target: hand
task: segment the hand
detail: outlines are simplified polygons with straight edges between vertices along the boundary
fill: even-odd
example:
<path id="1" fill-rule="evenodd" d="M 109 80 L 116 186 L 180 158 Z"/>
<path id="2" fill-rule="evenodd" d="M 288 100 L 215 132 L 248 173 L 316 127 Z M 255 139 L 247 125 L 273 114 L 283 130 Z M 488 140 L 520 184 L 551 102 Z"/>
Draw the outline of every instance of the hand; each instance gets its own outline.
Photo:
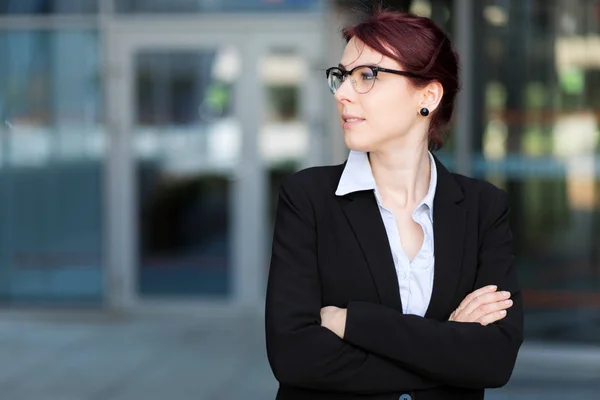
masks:
<path id="1" fill-rule="evenodd" d="M 330 330 L 342 339 L 344 338 L 347 310 L 333 306 L 328 306 L 322 308 L 320 312 L 321 318 L 321 326 L 322 326 Z"/>
<path id="2" fill-rule="evenodd" d="M 471 293 L 464 299 L 456 310 L 450 316 L 449 321 L 464 322 L 478 322 L 484 326 L 502 319 L 506 316 L 508 308 L 512 306 L 512 300 L 509 300 L 510 292 L 497 292 L 497 287 L 492 285 L 481 288 Z"/>

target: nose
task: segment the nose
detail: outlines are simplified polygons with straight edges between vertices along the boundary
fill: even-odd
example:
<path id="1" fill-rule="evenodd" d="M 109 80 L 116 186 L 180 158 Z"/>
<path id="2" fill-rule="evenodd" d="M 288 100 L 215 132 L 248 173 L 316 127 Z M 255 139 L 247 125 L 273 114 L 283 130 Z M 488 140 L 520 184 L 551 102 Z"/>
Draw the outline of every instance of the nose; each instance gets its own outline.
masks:
<path id="1" fill-rule="evenodd" d="M 345 102 L 349 102 L 353 100 L 353 98 L 356 94 L 352 86 L 352 77 L 348 76 L 342 83 L 335 92 L 334 97 L 337 101 L 341 103 Z"/>

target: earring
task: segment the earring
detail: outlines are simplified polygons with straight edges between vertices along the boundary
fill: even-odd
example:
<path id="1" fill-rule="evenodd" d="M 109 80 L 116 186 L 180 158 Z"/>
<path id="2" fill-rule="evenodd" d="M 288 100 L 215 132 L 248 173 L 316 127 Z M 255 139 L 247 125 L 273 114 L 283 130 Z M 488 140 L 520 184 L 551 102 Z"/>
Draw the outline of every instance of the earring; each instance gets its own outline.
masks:
<path id="1" fill-rule="evenodd" d="M 429 110 L 426 108 L 421 108 L 421 110 L 419 112 L 421 116 L 425 117 L 429 115 Z"/>

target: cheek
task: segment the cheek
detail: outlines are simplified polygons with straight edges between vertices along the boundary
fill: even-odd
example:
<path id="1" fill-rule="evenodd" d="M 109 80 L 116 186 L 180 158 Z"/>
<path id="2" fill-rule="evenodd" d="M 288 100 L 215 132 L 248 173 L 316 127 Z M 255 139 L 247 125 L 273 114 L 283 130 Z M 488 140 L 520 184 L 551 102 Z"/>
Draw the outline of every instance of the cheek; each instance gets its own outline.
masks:
<path id="1" fill-rule="evenodd" d="M 410 106 L 407 106 L 408 101 L 399 96 L 395 96 L 384 99 L 379 99 L 369 104 L 367 108 L 369 125 L 385 136 L 394 135 L 399 133 L 407 128 L 411 123 L 412 119 L 412 115 L 410 110 Z"/>

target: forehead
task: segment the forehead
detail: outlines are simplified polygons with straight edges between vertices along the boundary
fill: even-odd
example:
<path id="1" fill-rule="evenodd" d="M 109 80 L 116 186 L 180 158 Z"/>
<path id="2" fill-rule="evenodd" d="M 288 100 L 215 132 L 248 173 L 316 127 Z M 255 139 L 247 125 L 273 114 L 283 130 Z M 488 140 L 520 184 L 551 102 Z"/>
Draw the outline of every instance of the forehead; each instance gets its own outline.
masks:
<path id="1" fill-rule="evenodd" d="M 394 60 L 385 56 L 373 49 L 367 46 L 361 41 L 354 36 L 347 44 L 343 53 L 340 63 L 345 69 L 349 70 L 358 65 L 378 65 L 382 67 L 394 68 L 398 68 L 399 64 Z"/>

